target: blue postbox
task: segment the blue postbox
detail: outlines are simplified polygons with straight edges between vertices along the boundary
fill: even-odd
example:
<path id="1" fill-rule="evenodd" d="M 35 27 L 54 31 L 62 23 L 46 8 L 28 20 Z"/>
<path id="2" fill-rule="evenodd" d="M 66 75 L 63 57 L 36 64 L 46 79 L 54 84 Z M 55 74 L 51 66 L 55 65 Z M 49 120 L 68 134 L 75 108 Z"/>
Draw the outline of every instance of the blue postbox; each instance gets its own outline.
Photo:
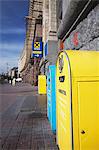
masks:
<path id="1" fill-rule="evenodd" d="M 49 68 L 47 76 L 47 114 L 49 121 L 51 125 L 52 131 L 55 132 L 56 130 L 56 66 L 54 65 L 50 65 Z"/>

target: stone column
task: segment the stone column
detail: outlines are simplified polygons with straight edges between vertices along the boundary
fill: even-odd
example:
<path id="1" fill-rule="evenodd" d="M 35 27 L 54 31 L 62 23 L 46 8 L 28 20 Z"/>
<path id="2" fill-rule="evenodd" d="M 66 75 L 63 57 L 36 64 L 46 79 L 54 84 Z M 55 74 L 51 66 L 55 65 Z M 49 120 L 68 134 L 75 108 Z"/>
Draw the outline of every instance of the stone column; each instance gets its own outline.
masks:
<path id="1" fill-rule="evenodd" d="M 57 24 L 56 11 L 56 0 L 49 0 L 49 35 L 48 39 L 51 40 L 55 41 L 54 40 L 56 41 L 57 39 L 56 33 L 57 31 Z"/>
<path id="2" fill-rule="evenodd" d="M 48 34 L 49 22 L 49 18 L 48 20 L 49 16 L 49 0 L 43 0 L 43 39 L 44 45 L 45 45 L 47 38 Z"/>

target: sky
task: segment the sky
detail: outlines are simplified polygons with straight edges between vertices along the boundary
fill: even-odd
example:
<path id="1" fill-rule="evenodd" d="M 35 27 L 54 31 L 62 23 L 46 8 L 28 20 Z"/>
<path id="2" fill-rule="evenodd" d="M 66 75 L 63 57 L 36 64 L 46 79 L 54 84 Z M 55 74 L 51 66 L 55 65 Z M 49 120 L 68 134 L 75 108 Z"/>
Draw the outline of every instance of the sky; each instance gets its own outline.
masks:
<path id="1" fill-rule="evenodd" d="M 9 70 L 13 67 L 17 67 L 18 65 L 18 61 L 22 50 L 24 46 L 25 34 L 26 30 L 25 25 L 25 16 L 27 16 L 28 12 L 28 1 L 30 0 L 0 0 L 0 73 L 5 72 L 7 72 L 7 65 Z"/>

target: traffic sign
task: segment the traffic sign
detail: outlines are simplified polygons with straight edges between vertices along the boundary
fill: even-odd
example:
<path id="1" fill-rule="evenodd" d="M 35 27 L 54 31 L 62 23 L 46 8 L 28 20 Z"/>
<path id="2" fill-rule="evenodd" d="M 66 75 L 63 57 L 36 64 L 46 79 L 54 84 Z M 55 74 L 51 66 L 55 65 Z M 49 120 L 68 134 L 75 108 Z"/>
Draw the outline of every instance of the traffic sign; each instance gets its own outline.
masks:
<path id="1" fill-rule="evenodd" d="M 41 42 L 35 41 L 37 42 L 33 42 L 32 45 L 32 57 L 42 58 L 43 56 L 43 42 Z"/>
<path id="2" fill-rule="evenodd" d="M 32 50 L 41 50 L 39 51 L 43 50 L 43 43 L 41 42 L 33 42 L 32 46 Z"/>
<path id="3" fill-rule="evenodd" d="M 32 54 L 32 58 L 36 57 L 37 58 L 42 58 L 44 56 L 41 54 Z"/>

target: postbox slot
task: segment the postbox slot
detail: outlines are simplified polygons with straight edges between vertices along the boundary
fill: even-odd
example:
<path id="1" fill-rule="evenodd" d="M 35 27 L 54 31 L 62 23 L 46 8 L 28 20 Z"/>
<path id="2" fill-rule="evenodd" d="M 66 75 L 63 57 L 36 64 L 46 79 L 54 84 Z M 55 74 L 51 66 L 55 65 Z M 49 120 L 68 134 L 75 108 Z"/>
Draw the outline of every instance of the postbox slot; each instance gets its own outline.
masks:
<path id="1" fill-rule="evenodd" d="M 59 79 L 60 82 L 64 82 L 65 80 L 65 76 L 60 76 Z"/>

